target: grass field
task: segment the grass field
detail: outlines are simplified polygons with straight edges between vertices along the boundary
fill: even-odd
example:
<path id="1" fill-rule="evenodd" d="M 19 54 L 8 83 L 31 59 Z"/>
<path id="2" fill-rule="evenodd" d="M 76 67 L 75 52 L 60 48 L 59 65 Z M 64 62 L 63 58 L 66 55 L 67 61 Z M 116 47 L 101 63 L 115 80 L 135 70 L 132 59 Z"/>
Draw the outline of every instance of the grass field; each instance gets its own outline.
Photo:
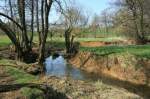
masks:
<path id="1" fill-rule="evenodd" d="M 88 41 L 100 41 L 109 42 L 116 41 L 124 39 L 125 38 L 117 37 L 109 37 L 107 38 L 75 38 L 75 41 L 81 42 Z M 57 41 L 64 42 L 66 40 L 63 38 L 55 37 L 51 40 L 53 41 Z M 48 37 L 47 41 L 51 41 L 50 37 L 49 39 Z M 36 37 L 35 40 L 37 41 Z"/>
<path id="2" fill-rule="evenodd" d="M 92 41 L 102 41 L 106 42 L 117 41 L 122 39 L 124 38 L 118 37 L 110 37 L 112 38 L 108 37 L 110 38 L 75 38 L 76 43 L 77 42 Z M 48 37 L 47 40 L 48 42 L 52 42 L 50 43 L 57 47 L 61 46 L 59 47 L 63 48 L 62 47 L 64 48 L 64 43 L 65 39 L 64 38 L 56 37 L 52 38 L 52 39 Z M 0 47 L 5 46 L 12 44 L 8 37 L 6 36 L 0 35 Z M 38 38 L 36 35 L 34 38 L 34 42 L 38 43 Z"/>
<path id="3" fill-rule="evenodd" d="M 129 53 L 135 55 L 139 57 L 147 58 L 150 59 L 150 45 L 131 45 L 127 46 L 112 46 L 98 47 L 91 47 L 93 48 L 87 47 L 80 47 L 81 52 L 82 51 L 86 51 L 94 53 L 100 55 L 104 55 L 109 53 L 114 54 L 118 54 Z"/>
<path id="4" fill-rule="evenodd" d="M 130 45 L 128 46 L 113 46 L 97 47 L 80 47 L 80 50 L 83 51 L 93 52 L 93 53 L 101 55 L 104 54 L 111 53 L 116 54 L 125 53 L 127 52 L 137 56 L 142 57 L 149 58 L 150 60 L 150 45 Z M 87 41 L 103 41 L 107 42 L 108 40 L 108 42 L 115 41 L 123 39 L 124 38 L 116 37 L 112 37 L 110 38 L 77 38 L 74 40 L 78 42 Z M 57 37 L 53 38 L 52 41 L 49 37 L 47 41 L 49 42 L 47 44 L 48 46 L 53 45 L 55 47 L 61 48 L 65 48 L 64 38 L 55 38 Z M 11 45 L 11 42 L 7 36 L 0 36 L 0 47 L 9 45 L 10 43 Z M 38 42 L 38 38 L 36 36 L 34 39 L 34 42 Z"/>

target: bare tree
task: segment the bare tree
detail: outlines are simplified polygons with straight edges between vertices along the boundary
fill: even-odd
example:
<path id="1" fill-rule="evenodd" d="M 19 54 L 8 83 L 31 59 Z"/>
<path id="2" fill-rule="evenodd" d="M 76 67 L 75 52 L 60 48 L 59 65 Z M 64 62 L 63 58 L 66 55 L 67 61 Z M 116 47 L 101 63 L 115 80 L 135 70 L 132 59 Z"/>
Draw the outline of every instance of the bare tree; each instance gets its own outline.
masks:
<path id="1" fill-rule="evenodd" d="M 99 27 L 100 23 L 100 16 L 96 14 L 95 14 L 92 21 L 91 26 L 92 32 L 94 32 L 95 39 L 97 36 L 97 31 Z"/>
<path id="2" fill-rule="evenodd" d="M 75 34 L 73 33 L 74 29 L 80 26 L 83 26 L 85 24 L 82 18 L 83 18 L 81 10 L 77 7 L 71 6 L 72 7 L 67 7 L 62 13 L 63 16 L 62 23 L 64 25 L 65 33 L 64 31 L 65 41 L 66 49 L 66 53 L 71 54 L 76 53 L 77 49 L 75 47 L 74 42 Z"/>

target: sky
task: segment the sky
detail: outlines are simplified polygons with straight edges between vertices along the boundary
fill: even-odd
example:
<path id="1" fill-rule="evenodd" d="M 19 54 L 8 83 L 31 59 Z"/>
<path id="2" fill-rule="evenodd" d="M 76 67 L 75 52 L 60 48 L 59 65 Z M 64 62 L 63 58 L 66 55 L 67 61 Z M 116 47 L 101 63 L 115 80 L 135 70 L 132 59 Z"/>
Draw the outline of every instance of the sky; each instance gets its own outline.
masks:
<path id="1" fill-rule="evenodd" d="M 79 6 L 82 5 L 80 6 L 84 9 L 82 10 L 89 11 L 87 12 L 91 15 L 89 16 L 92 17 L 96 14 L 98 15 L 105 9 L 109 7 L 110 7 L 110 2 L 115 1 L 113 0 L 73 0 L 71 1 L 75 1 L 76 4 L 79 4 Z M 50 12 L 50 14 L 51 18 L 50 18 L 49 22 L 53 22 L 52 23 L 58 19 L 59 17 L 58 18 L 59 15 L 54 11 Z M 2 3 L 1 1 L 0 3 Z"/>
<path id="2" fill-rule="evenodd" d="M 92 18 L 95 14 L 100 15 L 101 12 L 105 9 L 109 7 L 110 7 L 110 2 L 114 1 L 112 0 L 75 0 L 75 4 L 78 5 L 79 3 L 79 7 L 80 6 L 84 9 L 82 10 L 88 11 L 88 14 L 90 14 L 90 18 Z M 56 13 L 52 11 L 50 14 L 52 15 L 50 15 L 51 17 L 49 22 L 52 23 L 54 22 L 55 19 L 55 21 L 58 20 L 59 16 L 58 18 Z"/>
<path id="3" fill-rule="evenodd" d="M 90 11 L 91 14 L 99 14 L 105 9 L 109 7 L 110 6 L 109 2 L 110 4 L 110 0 L 77 0 L 77 2 L 78 2 L 85 8 Z"/>

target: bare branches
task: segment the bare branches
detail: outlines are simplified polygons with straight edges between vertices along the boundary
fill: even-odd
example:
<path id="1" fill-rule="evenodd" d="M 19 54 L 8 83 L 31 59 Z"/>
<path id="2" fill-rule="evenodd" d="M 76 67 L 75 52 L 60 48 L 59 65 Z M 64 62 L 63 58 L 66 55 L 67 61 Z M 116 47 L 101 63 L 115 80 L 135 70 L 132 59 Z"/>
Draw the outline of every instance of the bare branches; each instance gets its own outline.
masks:
<path id="1" fill-rule="evenodd" d="M 7 15 L 4 14 L 0 12 L 0 15 L 4 17 L 9 19 L 10 20 L 14 23 L 17 25 L 15 26 L 17 26 L 22 30 L 23 29 L 22 26 L 13 19 Z"/>

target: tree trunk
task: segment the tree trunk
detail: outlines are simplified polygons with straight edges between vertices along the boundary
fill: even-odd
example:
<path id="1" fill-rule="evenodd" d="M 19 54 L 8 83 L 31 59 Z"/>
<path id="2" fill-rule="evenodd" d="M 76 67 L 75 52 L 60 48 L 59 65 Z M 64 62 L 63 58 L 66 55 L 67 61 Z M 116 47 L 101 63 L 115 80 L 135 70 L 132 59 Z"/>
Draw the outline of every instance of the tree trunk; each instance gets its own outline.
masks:
<path id="1" fill-rule="evenodd" d="M 26 26 L 25 15 L 25 0 L 18 0 L 18 9 L 20 20 L 22 27 L 22 40 L 21 45 L 23 46 L 23 50 L 26 52 L 28 52 L 32 49 L 31 48 L 29 45 L 29 40 L 27 34 Z"/>
<path id="2" fill-rule="evenodd" d="M 19 60 L 21 60 L 23 56 L 23 50 L 19 42 L 16 37 L 15 33 L 4 23 L 0 20 L 0 29 L 4 31 L 9 38 L 15 46 L 18 54 L 17 56 Z"/>
<path id="3" fill-rule="evenodd" d="M 41 43 L 39 50 L 39 57 L 38 62 L 39 64 L 43 64 L 45 57 L 45 46 L 48 33 L 49 25 L 48 23 L 49 19 L 49 12 L 51 8 L 52 4 L 53 1 L 51 0 L 49 0 L 49 2 L 46 0 L 45 1 L 45 2 L 42 0 L 41 12 L 42 22 L 42 29 L 41 36 L 42 40 Z"/>
<path id="4" fill-rule="evenodd" d="M 41 66 L 43 64 L 44 58 L 43 59 L 44 55 L 43 52 L 44 54 L 43 46 L 44 48 L 44 46 L 42 42 L 43 42 L 44 26 L 44 0 L 41 0 L 41 19 L 42 27 L 42 31 L 40 33 L 40 40 L 41 38 L 39 49 L 39 55 L 38 62 Z"/>
<path id="5" fill-rule="evenodd" d="M 71 54 L 72 50 L 71 52 L 71 48 L 73 44 L 71 43 L 73 43 L 73 39 L 71 39 L 71 36 L 72 28 L 69 27 L 65 32 L 65 38 L 66 52 L 67 54 Z"/>
<path id="6" fill-rule="evenodd" d="M 39 47 L 41 43 L 41 37 L 39 29 L 39 16 L 38 18 L 39 12 L 38 13 L 39 9 L 39 5 L 38 4 L 39 0 L 37 0 L 36 3 L 36 19 L 37 31 L 39 39 Z"/>
<path id="7" fill-rule="evenodd" d="M 31 49 L 32 47 L 33 38 L 34 30 L 34 0 L 31 0 L 31 31 L 30 44 Z"/>

